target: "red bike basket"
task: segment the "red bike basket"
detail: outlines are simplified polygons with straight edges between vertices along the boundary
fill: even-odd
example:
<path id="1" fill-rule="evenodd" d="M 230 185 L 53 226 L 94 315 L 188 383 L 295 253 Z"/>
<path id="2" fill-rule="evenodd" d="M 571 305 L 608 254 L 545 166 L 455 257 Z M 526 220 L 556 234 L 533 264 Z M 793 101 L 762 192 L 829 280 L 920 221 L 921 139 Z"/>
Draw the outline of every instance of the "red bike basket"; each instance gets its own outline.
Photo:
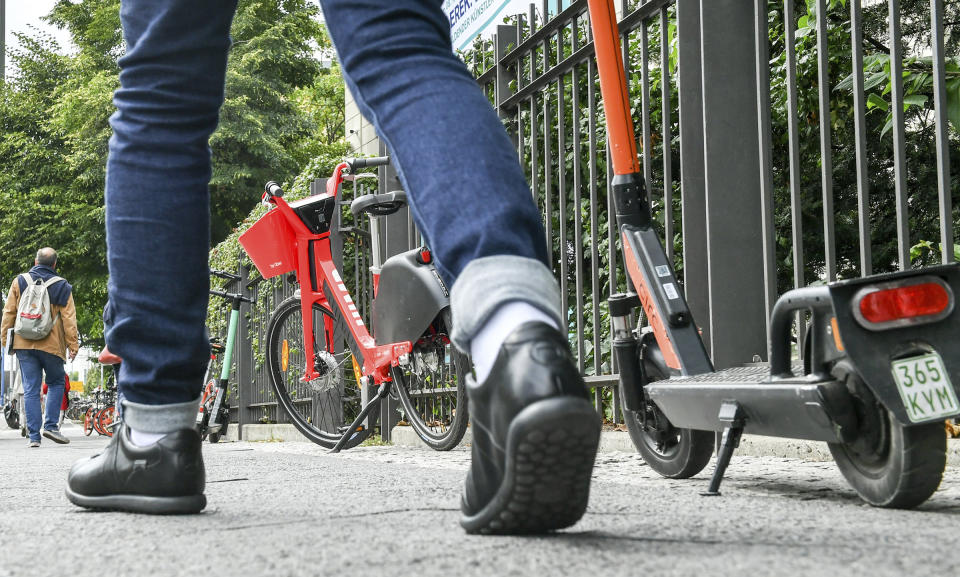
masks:
<path id="1" fill-rule="evenodd" d="M 263 278 L 271 278 L 295 270 L 295 257 L 294 253 L 296 240 L 295 235 L 278 209 L 271 209 L 239 237 L 239 241 L 259 271 Z"/>

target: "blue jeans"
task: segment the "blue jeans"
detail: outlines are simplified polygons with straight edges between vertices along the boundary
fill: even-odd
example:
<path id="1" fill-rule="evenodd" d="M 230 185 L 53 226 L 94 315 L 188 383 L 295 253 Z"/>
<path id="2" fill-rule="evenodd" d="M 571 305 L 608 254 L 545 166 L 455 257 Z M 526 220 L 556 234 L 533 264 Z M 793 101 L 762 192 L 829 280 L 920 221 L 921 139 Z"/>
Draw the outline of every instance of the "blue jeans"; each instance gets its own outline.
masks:
<path id="1" fill-rule="evenodd" d="M 209 348 L 204 328 L 208 289 L 210 134 L 215 130 L 224 94 L 225 65 L 230 44 L 229 31 L 237 0 L 207 0 L 199 12 L 195 0 L 123 0 L 120 13 L 128 52 L 119 60 L 121 88 L 116 91 L 106 182 L 108 260 L 110 271 L 107 346 L 124 359 L 120 381 L 127 401 L 128 423 L 136 428 L 144 406 L 178 404 L 182 422 L 189 426 L 189 403 L 199 396 Z M 461 272 L 475 259 L 506 254 L 527 259 L 546 271 L 546 249 L 539 216 L 508 136 L 475 80 L 452 51 L 448 23 L 439 0 L 321 0 L 325 20 L 336 45 L 346 80 L 363 114 L 372 121 L 388 147 L 409 197 L 414 218 L 433 251 L 441 274 L 453 289 Z M 277 174 L 277 181 L 294 176 Z"/>
<path id="2" fill-rule="evenodd" d="M 64 394 L 66 376 L 63 359 L 55 355 L 40 350 L 15 350 L 20 368 L 24 393 L 24 408 L 30 441 L 40 441 L 41 413 L 41 391 L 45 376 L 48 387 L 46 399 L 45 414 L 43 418 L 42 429 L 55 431 L 59 430 L 60 409 Z"/>

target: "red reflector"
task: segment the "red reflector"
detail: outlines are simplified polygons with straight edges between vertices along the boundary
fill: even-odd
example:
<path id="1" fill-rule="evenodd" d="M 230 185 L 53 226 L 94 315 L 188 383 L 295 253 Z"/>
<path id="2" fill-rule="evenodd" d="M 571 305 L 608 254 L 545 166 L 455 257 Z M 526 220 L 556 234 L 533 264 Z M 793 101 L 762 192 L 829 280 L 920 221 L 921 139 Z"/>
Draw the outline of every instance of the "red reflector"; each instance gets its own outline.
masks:
<path id="1" fill-rule="evenodd" d="M 864 319 L 872 323 L 884 323 L 903 319 L 936 315 L 946 311 L 950 304 L 950 295 L 944 286 L 931 282 L 886 289 L 869 293 L 863 296 L 859 304 L 860 311 Z"/>

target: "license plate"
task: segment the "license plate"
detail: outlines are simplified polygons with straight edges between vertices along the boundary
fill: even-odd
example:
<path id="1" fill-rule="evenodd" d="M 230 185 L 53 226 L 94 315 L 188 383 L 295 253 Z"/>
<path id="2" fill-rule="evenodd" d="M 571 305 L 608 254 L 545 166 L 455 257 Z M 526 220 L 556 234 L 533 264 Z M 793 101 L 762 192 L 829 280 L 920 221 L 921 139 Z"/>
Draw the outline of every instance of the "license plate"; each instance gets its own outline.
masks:
<path id="1" fill-rule="evenodd" d="M 926 354 L 894 361 L 891 365 L 895 380 L 909 418 L 913 422 L 921 422 L 947 418 L 960 412 L 960 406 L 941 357 L 937 352 Z"/>

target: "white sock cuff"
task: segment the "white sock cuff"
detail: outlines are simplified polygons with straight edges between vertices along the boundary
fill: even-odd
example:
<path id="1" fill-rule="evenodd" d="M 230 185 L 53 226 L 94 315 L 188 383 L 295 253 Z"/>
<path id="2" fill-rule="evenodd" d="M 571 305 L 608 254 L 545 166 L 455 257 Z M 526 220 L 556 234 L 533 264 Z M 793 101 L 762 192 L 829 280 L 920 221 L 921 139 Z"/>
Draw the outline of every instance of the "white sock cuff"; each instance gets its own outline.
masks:
<path id="1" fill-rule="evenodd" d="M 487 320 L 505 304 L 514 301 L 524 302 L 540 310 L 555 320 L 556 327 L 564 327 L 559 288 L 551 271 L 541 262 L 535 259 L 510 255 L 499 255 L 473 260 L 459 275 L 451 291 L 451 305 L 454 329 L 450 339 L 461 351 L 468 352 L 471 340 L 483 327 Z"/>

